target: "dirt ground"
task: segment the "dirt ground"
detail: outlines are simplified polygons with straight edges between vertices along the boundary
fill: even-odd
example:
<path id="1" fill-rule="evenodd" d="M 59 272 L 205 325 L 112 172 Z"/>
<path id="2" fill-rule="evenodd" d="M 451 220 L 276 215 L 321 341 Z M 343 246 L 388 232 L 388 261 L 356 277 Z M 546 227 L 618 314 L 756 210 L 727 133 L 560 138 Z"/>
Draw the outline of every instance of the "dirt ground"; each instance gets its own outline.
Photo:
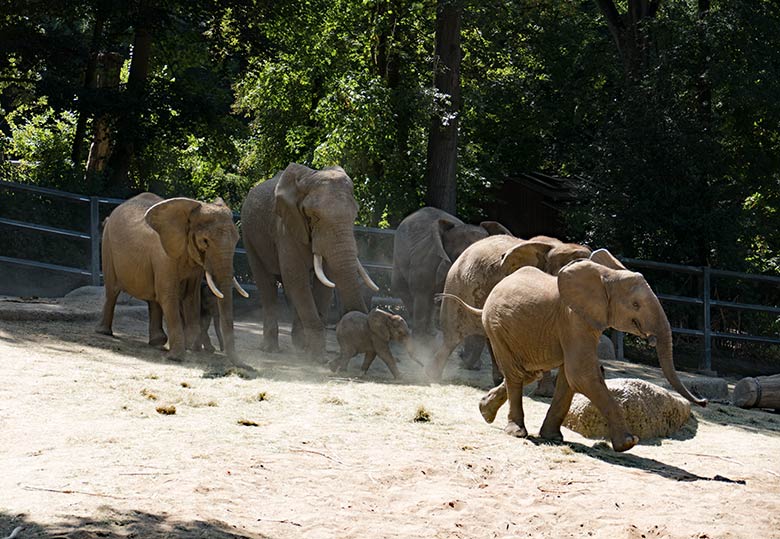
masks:
<path id="1" fill-rule="evenodd" d="M 552 445 L 510 438 L 502 432 L 504 409 L 493 426 L 482 421 L 476 404 L 490 384 L 489 369 L 462 372 L 453 356 L 442 384 L 425 384 L 420 367 L 407 360 L 400 365 L 406 381 L 395 383 L 379 360 L 365 378 L 358 377 L 359 360 L 354 359 L 346 378 L 293 354 L 286 332 L 281 343 L 287 354 L 265 355 L 257 351 L 262 330 L 254 319 L 237 323 L 238 351 L 261 375 L 255 379 L 206 377 L 210 356 L 191 354 L 183 364 L 165 361 L 159 351 L 146 346 L 146 309 L 126 305 L 118 308 L 114 338 L 94 334 L 96 305 L 0 300 L 0 539 L 22 526 L 15 538 L 341 538 L 676 537 L 695 538 L 780 537 L 780 415 L 762 411 L 744 411 L 721 402 L 694 411 L 692 419 L 674 439 L 644 441 L 627 453 L 617 455 L 605 444 L 564 429 L 566 444 Z M 550 400 L 526 398 L 528 431 L 537 434 Z M 635 375 L 658 381 L 658 370 L 613 362 L 607 365 L 608 375 Z M 338 351 L 330 331 L 328 354 Z M 430 421 L 414 421 L 424 411 Z"/>

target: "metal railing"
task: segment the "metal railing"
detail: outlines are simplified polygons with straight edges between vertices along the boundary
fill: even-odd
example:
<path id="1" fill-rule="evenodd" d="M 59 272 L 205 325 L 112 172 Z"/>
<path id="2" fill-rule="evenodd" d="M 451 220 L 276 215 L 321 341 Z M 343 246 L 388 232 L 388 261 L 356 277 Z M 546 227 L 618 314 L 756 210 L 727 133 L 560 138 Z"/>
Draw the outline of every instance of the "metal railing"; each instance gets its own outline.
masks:
<path id="1" fill-rule="evenodd" d="M 621 259 L 628 268 L 659 270 L 700 277 L 701 282 L 700 297 L 691 297 L 658 293 L 657 296 L 662 303 L 673 303 L 697 306 L 702 309 L 702 329 L 695 329 L 679 327 L 671 327 L 674 334 L 697 336 L 703 337 L 704 350 L 699 366 L 699 370 L 706 373 L 712 372 L 712 339 L 717 338 L 771 344 L 780 344 L 780 338 L 776 337 L 750 335 L 746 333 L 712 331 L 712 308 L 719 308 L 754 311 L 780 315 L 780 306 L 750 304 L 716 300 L 712 298 L 712 277 L 734 278 L 746 281 L 780 285 L 780 277 L 713 269 L 709 267 L 698 267 L 663 263 L 633 259 Z M 617 332 L 617 357 L 623 360 L 623 332 Z"/>
<path id="2" fill-rule="evenodd" d="M 622 259 L 629 268 L 666 271 L 678 274 L 686 274 L 699 277 L 701 281 L 699 297 L 691 297 L 658 293 L 659 299 L 664 303 L 674 303 L 696 306 L 702 309 L 702 329 L 672 327 L 672 333 L 702 337 L 704 342 L 703 355 L 699 365 L 700 370 L 707 372 L 712 371 L 712 339 L 718 338 L 780 345 L 780 337 L 758 336 L 744 333 L 712 331 L 712 308 L 734 309 L 768 313 L 780 315 L 780 307 L 772 305 L 759 305 L 716 300 L 712 298 L 712 278 L 731 278 L 780 286 L 780 277 L 735 272 L 704 267 L 696 267 L 632 259 Z M 90 249 L 90 263 L 88 268 L 80 268 L 0 255 L 0 263 L 24 266 L 89 276 L 93 285 L 101 284 L 100 259 L 100 205 L 118 205 L 124 201 L 120 199 L 80 195 L 52 189 L 0 180 L 0 189 L 6 189 L 24 191 L 84 204 L 88 204 L 89 218 L 89 233 L 5 218 L 0 218 L 0 224 L 22 229 L 38 231 L 43 233 L 89 241 Z M 369 271 L 380 273 L 389 273 L 393 266 L 382 261 L 360 260 Z M 382 237 L 394 236 L 395 230 L 356 226 L 355 231 L 360 234 L 378 235 Z M 623 333 L 617 332 L 617 353 L 619 358 L 623 358 Z M 376 298 L 381 303 L 398 303 L 397 297 Z M 236 254 L 246 257 L 246 250 L 237 247 Z"/>
<path id="3" fill-rule="evenodd" d="M 101 239 L 100 228 L 100 204 L 115 205 L 121 204 L 124 200 L 104 197 L 80 195 L 54 189 L 6 181 L 0 181 L 0 188 L 39 194 L 74 202 L 88 204 L 89 218 L 89 233 L 54 227 L 4 218 L 0 218 L 0 224 L 8 225 L 17 228 L 39 231 L 48 234 L 84 240 L 90 242 L 90 263 L 88 268 L 83 268 L 53 264 L 37 261 L 6 256 L 0 256 L 0 262 L 11 264 L 89 276 L 93 285 L 99 285 L 101 276 L 100 243 Z"/>

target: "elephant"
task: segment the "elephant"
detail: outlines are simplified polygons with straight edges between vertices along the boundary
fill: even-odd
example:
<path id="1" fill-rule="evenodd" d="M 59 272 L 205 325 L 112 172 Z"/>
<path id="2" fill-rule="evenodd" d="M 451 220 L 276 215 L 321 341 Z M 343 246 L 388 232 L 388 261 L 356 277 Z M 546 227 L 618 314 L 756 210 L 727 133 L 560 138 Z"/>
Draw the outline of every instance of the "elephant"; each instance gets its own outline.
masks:
<path id="1" fill-rule="evenodd" d="M 368 312 L 361 287 L 364 283 L 374 291 L 379 290 L 358 259 L 353 227 L 357 214 L 357 204 L 354 198 L 352 180 L 340 166 L 316 170 L 296 163 L 292 163 L 272 178 L 253 187 L 242 204 L 241 223 L 249 264 L 263 305 L 263 351 L 278 352 L 278 298 L 277 281 L 281 280 L 286 295 L 294 311 L 293 338 L 312 358 L 323 358 L 325 349 L 324 321 L 332 296 L 332 289 L 336 287 L 344 311 Z M 312 280 L 312 269 L 317 279 Z"/>
<path id="2" fill-rule="evenodd" d="M 561 425 L 570 407 L 574 392 L 582 393 L 589 398 L 607 420 L 613 449 L 619 452 L 629 450 L 639 439 L 629 432 L 623 412 L 607 389 L 597 356 L 597 346 L 600 334 L 608 327 L 644 338 L 655 347 L 663 373 L 674 389 L 692 403 L 706 407 L 707 400 L 695 397 L 681 381 L 674 368 L 670 325 L 658 299 L 642 275 L 628 270 L 605 249 L 594 251 L 589 259 L 570 262 L 554 277 L 535 267 L 523 267 L 499 282 L 492 290 L 481 310 L 469 305 L 456 296 L 442 295 L 457 300 L 465 310 L 480 319 L 504 378 L 503 382 L 492 389 L 480 402 L 480 410 L 486 421 L 492 422 L 499 408 L 509 399 L 508 423 L 504 432 L 517 437 L 527 437 L 522 404 L 523 385 L 535 380 L 544 371 L 559 367 L 554 396 L 540 431 L 542 439 L 562 441 Z"/>
<path id="3" fill-rule="evenodd" d="M 218 300 L 210 290 L 207 283 L 201 283 L 200 291 L 201 297 L 201 304 L 199 320 L 200 326 L 200 333 L 195 345 L 195 351 L 205 351 L 211 353 L 215 351 L 208 333 L 210 327 L 213 321 L 220 351 L 224 351 L 224 341 L 220 325 L 220 320 L 218 306 Z"/>
<path id="4" fill-rule="evenodd" d="M 478 226 L 463 223 L 460 219 L 442 210 L 431 207 L 423 207 L 404 218 L 396 229 L 394 240 L 391 291 L 402 300 L 412 320 L 412 333 L 416 340 L 425 340 L 432 328 L 434 295 L 443 290 L 447 273 L 454 262 L 467 247 L 477 241 L 490 235 L 513 235 L 504 226 L 494 221 L 484 221 Z"/>
<path id="5" fill-rule="evenodd" d="M 537 236 L 527 240 L 501 235 L 484 238 L 469 246 L 453 264 L 447 275 L 443 292 L 456 295 L 474 307 L 482 307 L 489 293 L 497 283 L 520 267 L 534 266 L 554 276 L 566 263 L 579 258 L 587 258 L 591 252 L 587 246 L 571 243 L 564 243 L 557 239 L 545 236 Z M 443 336 L 442 343 L 436 353 L 433 361 L 426 369 L 426 375 L 433 380 L 440 380 L 447 361 L 455 347 L 465 339 L 465 365 L 469 368 L 478 368 L 484 341 L 484 332 L 480 323 L 450 302 L 442 302 L 439 320 Z M 493 379 L 496 384 L 500 383 L 502 375 L 493 361 Z"/>
<path id="6" fill-rule="evenodd" d="M 204 274 L 210 290 L 218 299 L 221 330 L 224 336 L 226 356 L 238 366 L 233 329 L 233 307 L 232 288 L 248 297 L 233 275 L 233 257 L 239 236 L 230 208 L 219 198 L 213 203 L 206 203 L 187 198 L 164 199 L 152 193 L 142 193 L 124 202 L 114 209 L 104 227 L 102 238 L 102 261 L 105 290 L 105 302 L 96 332 L 113 336 L 112 325 L 117 296 L 122 291 L 147 302 L 149 309 L 149 345 L 169 345 L 168 359 L 183 360 L 186 348 L 193 348 L 199 334 L 200 289 Z M 167 325 L 168 335 L 163 331 L 163 315 Z"/>
<path id="7" fill-rule="evenodd" d="M 362 371 L 365 375 L 377 354 L 386 363 L 394 378 L 401 378 L 396 364 L 397 362 L 389 347 L 389 341 L 394 340 L 399 341 L 405 345 L 407 352 L 411 358 L 422 366 L 420 362 L 416 360 L 411 349 L 410 331 L 403 317 L 376 308 L 367 314 L 355 311 L 348 312 L 339 322 L 336 327 L 336 334 L 340 349 L 340 356 L 328 363 L 333 372 L 339 372 L 347 366 L 351 358 L 360 352 L 365 354 Z"/>

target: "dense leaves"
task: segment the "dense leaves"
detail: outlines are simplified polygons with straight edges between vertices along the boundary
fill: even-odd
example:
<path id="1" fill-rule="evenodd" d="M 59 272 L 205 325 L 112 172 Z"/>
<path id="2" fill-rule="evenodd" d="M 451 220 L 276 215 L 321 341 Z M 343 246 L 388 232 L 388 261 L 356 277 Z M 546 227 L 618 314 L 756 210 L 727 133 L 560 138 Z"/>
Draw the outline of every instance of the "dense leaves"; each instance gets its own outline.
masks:
<path id="1" fill-rule="evenodd" d="M 18 165 L 0 164 L 3 177 L 98 194 L 113 188 L 110 168 L 84 182 L 89 145 L 96 118 L 108 118 L 113 140 L 132 141 L 133 156 L 122 194 L 145 190 L 207 198 L 222 196 L 237 208 L 247 190 L 293 160 L 313 166 L 342 165 L 355 181 L 362 224 L 392 226 L 426 199 L 426 150 L 431 119 L 449 98 L 434 91 L 436 1 L 368 0 L 145 1 L 65 0 L 54 5 L 28 0 L 11 0 L 0 11 L 0 152 Z M 484 217 L 504 179 L 535 171 L 577 178 L 578 203 L 565 210 L 569 237 L 633 257 L 776 273 L 780 198 L 780 54 L 780 7 L 774 1 L 660 1 L 637 19 L 623 12 L 635 2 L 469 0 L 461 3 L 461 102 L 458 139 L 458 212 L 471 221 Z M 84 77 L 96 52 L 118 53 L 124 62 L 120 87 L 91 87 Z M 152 46 L 148 70 L 135 90 L 129 91 L 128 79 L 134 43 L 144 23 L 151 30 Z M 86 137 L 79 143 L 78 128 L 86 120 Z"/>

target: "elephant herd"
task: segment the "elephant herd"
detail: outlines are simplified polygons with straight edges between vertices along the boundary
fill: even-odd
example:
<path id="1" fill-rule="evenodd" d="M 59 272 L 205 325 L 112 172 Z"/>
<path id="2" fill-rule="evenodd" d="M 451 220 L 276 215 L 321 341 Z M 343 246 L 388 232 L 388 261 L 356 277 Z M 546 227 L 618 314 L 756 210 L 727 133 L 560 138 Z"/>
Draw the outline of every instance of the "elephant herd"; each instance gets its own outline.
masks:
<path id="1" fill-rule="evenodd" d="M 495 387 L 479 402 L 484 419 L 492 423 L 499 408 L 509 400 L 508 435 L 527 437 L 522 408 L 523 387 L 554 367 L 559 369 L 553 399 L 540 433 L 544 439 L 562 440 L 560 428 L 575 392 L 586 394 L 608 420 L 613 448 L 623 452 L 638 442 L 628 430 L 621 410 L 608 391 L 595 353 L 600 334 L 609 327 L 645 338 L 657 348 L 660 366 L 672 386 L 692 403 L 707 404 L 691 394 L 678 377 L 673 365 L 671 329 L 660 303 L 641 274 L 629 271 L 605 249 L 592 252 L 588 247 L 541 235 L 527 240 L 514 237 L 504 226 L 491 220 L 472 226 L 441 210 L 426 206 L 402 220 L 395 232 L 391 289 L 406 308 L 412 331 L 401 316 L 375 309 L 368 313 L 366 298 L 378 289 L 358 259 L 353 226 L 357 213 L 352 181 L 340 166 L 317 170 L 291 163 L 283 172 L 251 189 L 241 207 L 241 233 L 263 310 L 263 352 L 279 351 L 278 283 L 282 285 L 293 317 L 292 341 L 310 357 L 322 359 L 325 354 L 325 320 L 335 287 L 345 314 L 335 330 L 342 354 L 328 364 L 334 372 L 345 368 L 354 354 L 365 353 L 364 372 L 378 354 L 396 378 L 400 375 L 388 343 L 393 339 L 404 343 L 411 358 L 419 363 L 416 352 L 436 345 L 433 329 L 437 309 L 442 338 L 424 370 L 429 380 L 440 380 L 448 357 L 464 340 L 464 364 L 477 369 L 485 343 L 493 359 Z M 166 199 L 145 192 L 119 205 L 106 220 L 102 241 L 102 260 L 106 295 L 98 332 L 111 336 L 114 307 L 121 290 L 149 304 L 149 345 L 168 346 L 167 358 L 183 360 L 186 350 L 213 349 L 205 332 L 213 315 L 227 364 L 250 370 L 237 356 L 233 328 L 232 288 L 247 296 L 234 277 L 233 260 L 239 236 L 231 211 L 220 198 L 210 204 L 185 198 Z M 201 319 L 204 311 L 210 313 L 204 328 Z"/>

